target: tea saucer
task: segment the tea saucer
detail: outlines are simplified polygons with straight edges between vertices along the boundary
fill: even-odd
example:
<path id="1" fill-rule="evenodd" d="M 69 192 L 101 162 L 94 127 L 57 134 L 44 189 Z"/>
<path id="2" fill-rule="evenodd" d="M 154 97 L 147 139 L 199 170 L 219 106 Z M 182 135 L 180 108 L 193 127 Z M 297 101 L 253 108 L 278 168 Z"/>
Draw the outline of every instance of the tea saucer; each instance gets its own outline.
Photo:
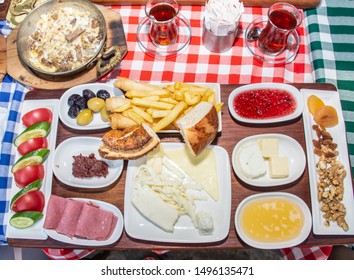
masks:
<path id="1" fill-rule="evenodd" d="M 182 52 L 189 45 L 191 37 L 192 32 L 191 27 L 188 20 L 181 14 L 177 17 L 176 21 L 178 28 L 178 35 L 177 39 L 175 43 L 169 46 L 164 47 L 155 45 L 151 40 L 149 34 L 150 25 L 150 21 L 148 17 L 144 17 L 140 22 L 137 29 L 137 38 L 138 44 L 142 51 L 149 55 L 158 56 L 162 56 L 164 57 L 172 55 L 176 55 Z"/>
<path id="2" fill-rule="evenodd" d="M 267 23 L 266 19 L 265 22 L 262 17 L 260 17 L 251 22 L 247 28 L 245 34 L 245 41 L 248 48 L 253 55 L 260 60 L 267 63 L 274 64 L 290 63 L 294 60 L 298 52 L 300 44 L 300 38 L 296 30 L 292 31 L 288 37 L 286 49 L 282 53 L 275 55 L 269 55 L 264 53 L 260 50 L 258 40 L 251 41 L 253 40 L 247 40 L 249 32 L 255 28 L 259 28 L 261 32 Z"/>

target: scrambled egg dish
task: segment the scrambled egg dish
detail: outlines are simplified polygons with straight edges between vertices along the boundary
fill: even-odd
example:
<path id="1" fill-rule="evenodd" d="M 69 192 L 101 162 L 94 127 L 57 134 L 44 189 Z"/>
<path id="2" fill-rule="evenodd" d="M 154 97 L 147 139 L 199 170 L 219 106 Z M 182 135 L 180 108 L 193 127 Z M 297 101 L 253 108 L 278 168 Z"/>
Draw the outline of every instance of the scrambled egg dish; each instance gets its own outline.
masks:
<path id="1" fill-rule="evenodd" d="M 87 11 L 77 9 L 70 7 L 64 7 L 57 10 L 49 12 L 41 16 L 36 26 L 36 31 L 28 37 L 29 51 L 29 60 L 32 65 L 37 68 L 49 72 L 65 72 L 77 68 L 82 65 L 93 57 L 99 49 L 101 41 L 103 38 L 103 33 L 100 27 L 100 22 L 96 19 L 92 18 L 91 14 Z"/>

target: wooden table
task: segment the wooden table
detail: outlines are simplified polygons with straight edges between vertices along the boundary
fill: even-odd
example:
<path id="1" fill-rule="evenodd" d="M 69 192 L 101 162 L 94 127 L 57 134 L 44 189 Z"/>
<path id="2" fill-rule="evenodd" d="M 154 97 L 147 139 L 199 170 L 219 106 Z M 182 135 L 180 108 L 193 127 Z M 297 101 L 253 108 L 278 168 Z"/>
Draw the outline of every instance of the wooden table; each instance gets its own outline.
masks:
<path id="1" fill-rule="evenodd" d="M 230 227 L 228 238 L 220 242 L 210 244 L 170 244 L 146 242 L 132 239 L 124 232 L 120 239 L 115 243 L 109 246 L 94 248 L 109 250 L 136 249 L 218 249 L 234 248 L 235 249 L 248 247 L 236 234 L 234 223 L 234 215 L 238 204 L 245 198 L 250 195 L 266 191 L 281 191 L 296 194 L 308 204 L 311 210 L 309 186 L 308 170 L 306 167 L 303 176 L 294 183 L 284 186 L 268 188 L 266 190 L 246 185 L 237 178 L 233 171 L 231 175 L 232 189 L 232 201 Z M 247 126 L 235 122 L 229 113 L 227 105 L 227 100 L 231 91 L 241 85 L 221 85 L 221 97 L 224 104 L 222 111 L 222 122 L 223 130 L 213 144 L 221 146 L 226 149 L 231 159 L 232 151 L 237 142 L 244 138 L 255 134 L 266 133 L 282 133 L 294 138 L 303 146 L 305 152 L 305 140 L 303 126 L 303 122 L 301 117 L 291 122 L 283 124 L 277 124 L 270 126 Z M 95 199 L 105 201 L 117 206 L 124 213 L 124 193 L 127 162 L 125 162 L 124 169 L 121 177 L 112 185 L 104 189 L 100 189 L 95 192 L 91 190 L 78 189 L 66 186 L 59 181 L 54 176 L 52 189 L 52 193 L 64 197 L 81 197 Z M 29 248 L 29 247 L 68 248 L 88 248 L 59 242 L 49 238 L 45 240 L 7 239 L 10 246 Z M 309 237 L 302 245 L 307 245 L 354 244 L 354 236 L 316 236 L 311 233 Z M 67 128 L 59 121 L 57 141 L 57 145 L 69 137 L 83 135 L 97 136 L 101 137 L 106 130 L 98 131 L 92 133 L 85 131 L 78 131 Z M 28 92 L 25 99 L 35 99 L 60 98 L 63 91 L 41 91 Z M 329 90 L 337 90 L 332 84 L 294 84 L 298 89 L 307 88 Z M 179 134 L 160 135 L 162 142 L 183 142 Z"/>

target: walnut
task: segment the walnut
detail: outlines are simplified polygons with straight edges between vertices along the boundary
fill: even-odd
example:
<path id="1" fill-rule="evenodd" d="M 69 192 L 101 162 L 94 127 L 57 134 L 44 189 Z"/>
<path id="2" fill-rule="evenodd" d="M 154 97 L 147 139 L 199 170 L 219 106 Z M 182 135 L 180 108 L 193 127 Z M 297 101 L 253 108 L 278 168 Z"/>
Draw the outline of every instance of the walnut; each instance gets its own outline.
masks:
<path id="1" fill-rule="evenodd" d="M 344 231 L 348 231 L 349 227 L 345 220 L 346 210 L 345 205 L 341 202 L 344 194 L 344 180 L 347 173 L 342 163 L 337 160 L 338 153 L 337 148 L 337 144 L 333 142 L 333 139 L 330 133 L 324 128 L 314 124 L 312 128 L 315 130 L 318 140 L 313 140 L 314 150 L 314 154 L 318 155 L 319 158 L 316 164 L 316 172 L 319 176 L 317 184 L 318 195 L 318 200 L 320 203 L 320 211 L 324 213 L 323 217 L 325 220 L 323 224 L 325 227 L 329 227 L 331 222 L 336 222 Z"/>

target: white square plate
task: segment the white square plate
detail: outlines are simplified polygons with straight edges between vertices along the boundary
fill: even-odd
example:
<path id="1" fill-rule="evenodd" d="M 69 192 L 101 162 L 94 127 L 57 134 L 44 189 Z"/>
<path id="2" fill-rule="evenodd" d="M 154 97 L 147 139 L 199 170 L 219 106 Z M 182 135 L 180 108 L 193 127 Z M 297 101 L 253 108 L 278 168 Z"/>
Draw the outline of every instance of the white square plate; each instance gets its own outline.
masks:
<path id="1" fill-rule="evenodd" d="M 138 167 L 146 162 L 146 157 L 135 160 L 129 161 L 126 178 L 124 205 L 124 211 L 125 229 L 128 235 L 137 239 L 149 241 L 180 243 L 201 243 L 216 242 L 225 239 L 229 233 L 231 209 L 231 181 L 229 157 L 225 149 L 218 146 L 208 146 L 215 152 L 219 190 L 219 201 L 214 201 L 209 195 L 207 201 L 196 201 L 196 206 L 197 210 L 206 210 L 212 214 L 214 222 L 214 232 L 210 235 L 200 235 L 197 230 L 193 225 L 191 219 L 186 215 L 181 216 L 175 225 L 173 233 L 164 231 L 140 214 L 131 202 L 133 194 L 136 190 L 136 185 L 133 179 L 137 171 Z M 182 143 L 161 143 L 166 151 L 171 150 L 181 150 L 186 146 Z"/>

